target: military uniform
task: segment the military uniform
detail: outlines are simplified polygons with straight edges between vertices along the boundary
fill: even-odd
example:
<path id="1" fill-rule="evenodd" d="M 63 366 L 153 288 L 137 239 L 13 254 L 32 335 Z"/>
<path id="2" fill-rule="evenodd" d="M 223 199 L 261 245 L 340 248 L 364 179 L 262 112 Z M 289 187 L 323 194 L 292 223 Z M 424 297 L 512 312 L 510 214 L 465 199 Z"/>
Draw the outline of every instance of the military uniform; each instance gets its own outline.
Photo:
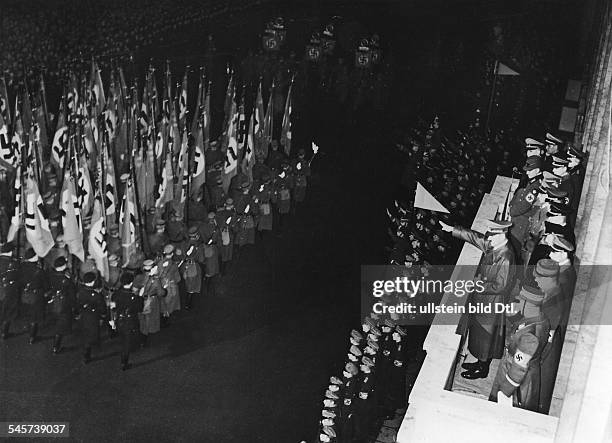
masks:
<path id="1" fill-rule="evenodd" d="M 234 231 L 237 220 L 236 214 L 233 205 L 233 200 L 227 199 L 225 207 L 217 211 L 216 215 L 217 225 L 219 226 L 220 234 L 220 242 L 219 247 L 222 266 L 222 275 L 224 272 L 223 266 L 226 266 L 227 263 L 231 261 L 233 257 Z"/>
<path id="2" fill-rule="evenodd" d="M 485 288 L 483 293 L 472 293 L 472 302 L 484 305 L 493 305 L 498 302 L 505 302 L 509 292 L 514 284 L 514 267 L 515 259 L 512 251 L 507 243 L 495 249 L 490 247 L 489 243 L 482 234 L 468 229 L 454 227 L 452 235 L 474 245 L 482 251 L 483 255 L 478 271 L 479 278 L 485 282 Z M 486 362 L 493 358 L 501 358 L 503 354 L 505 326 L 503 314 L 483 314 L 469 315 L 468 320 L 469 337 L 468 342 L 468 348 L 471 354 L 481 362 Z M 482 372 L 488 374 L 488 364 L 486 370 Z"/>
<path id="3" fill-rule="evenodd" d="M 297 159 L 294 160 L 292 166 L 295 176 L 294 199 L 294 203 L 300 203 L 304 201 L 306 194 L 307 187 L 308 183 L 308 177 L 310 176 L 311 172 L 309 164 L 305 161 L 304 157 L 303 150 L 300 150 L 300 153 Z"/>
<path id="4" fill-rule="evenodd" d="M 269 175 L 266 175 L 263 182 L 257 186 L 253 196 L 259 202 L 255 203 L 259 206 L 257 213 L 257 231 L 271 231 L 273 226 L 273 216 L 271 202 L 273 191 L 272 185 L 269 183 L 270 179 Z"/>
<path id="5" fill-rule="evenodd" d="M 22 311 L 26 320 L 29 324 L 29 329 L 30 343 L 36 341 L 39 324 L 44 320 L 46 303 L 44 295 L 45 291 L 45 274 L 39 262 L 26 262 L 22 264 L 20 272 L 20 280 Z"/>
<path id="6" fill-rule="evenodd" d="M 112 299 L 117 316 L 116 325 L 122 342 L 121 357 L 121 367 L 123 371 L 129 368 L 129 355 L 131 350 L 137 345 L 139 338 L 139 328 L 138 315 L 142 312 L 144 305 L 143 298 L 135 294 L 125 283 L 122 288 L 113 293 Z"/>
<path id="7" fill-rule="evenodd" d="M 142 280 L 139 285 L 142 287 L 143 305 L 143 309 L 141 314 L 139 314 L 140 332 L 145 336 L 156 333 L 160 331 L 161 302 L 165 292 L 157 275 L 150 275 L 149 271 L 145 271 L 141 276 Z M 145 261 L 145 266 L 148 264 Z"/>
<path id="8" fill-rule="evenodd" d="M 251 195 L 248 191 L 248 187 L 243 187 L 243 192 L 234 199 L 237 216 L 237 220 L 235 230 L 235 244 L 239 247 L 249 244 L 255 244 L 255 218 L 257 207 L 257 205 Z M 248 207 L 248 213 L 246 211 Z"/>
<path id="9" fill-rule="evenodd" d="M 550 327 L 547 319 L 542 316 L 528 318 L 522 318 L 511 328 L 509 344 L 498 370 L 489 399 L 497 402 L 497 394 L 501 391 L 507 397 L 513 396 L 513 405 L 536 412 L 539 406 L 540 384 L 541 380 L 540 369 L 540 356 L 548 340 Z"/>
<path id="10" fill-rule="evenodd" d="M 55 338 L 53 344 L 53 350 L 55 354 L 61 351 L 61 343 L 64 336 L 72 333 L 73 317 L 76 305 L 76 289 L 70 274 L 65 270 L 55 270 L 50 273 L 48 278 L 49 290 L 46 295 L 50 298 L 50 311 L 55 324 L 54 331 Z"/>
<path id="11" fill-rule="evenodd" d="M 166 295 L 162 301 L 162 315 L 167 318 L 174 312 L 180 309 L 180 298 L 178 285 L 180 280 L 180 275 L 177 263 L 170 257 L 168 255 L 166 251 L 170 251 L 170 255 L 174 249 L 168 249 L 169 244 L 163 252 L 167 255 L 158 263 L 159 275 L 162 286 L 166 291 Z"/>
<path id="12" fill-rule="evenodd" d="M 92 287 L 95 280 L 95 275 L 91 273 L 84 275 L 84 283 L 79 285 L 77 292 L 77 301 L 79 313 L 79 321 L 81 329 L 84 351 L 83 359 L 86 364 L 91 360 L 91 348 L 100 342 L 100 323 L 107 317 L 106 305 L 104 295 L 101 289 Z"/>
<path id="13" fill-rule="evenodd" d="M 7 338 L 9 334 L 10 324 L 18 317 L 19 303 L 19 295 L 20 291 L 19 284 L 19 273 L 17 265 L 9 265 L 7 270 L 0 277 L 0 331 L 2 338 Z"/>

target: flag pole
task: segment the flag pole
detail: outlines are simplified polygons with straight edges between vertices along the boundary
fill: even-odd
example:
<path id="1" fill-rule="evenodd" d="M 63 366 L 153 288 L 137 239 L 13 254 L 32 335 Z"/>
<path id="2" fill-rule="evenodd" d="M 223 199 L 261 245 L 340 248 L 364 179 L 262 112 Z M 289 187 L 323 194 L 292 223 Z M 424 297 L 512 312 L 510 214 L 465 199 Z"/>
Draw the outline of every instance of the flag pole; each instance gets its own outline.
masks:
<path id="1" fill-rule="evenodd" d="M 488 134 L 492 110 L 494 99 L 497 80 L 498 75 L 497 74 L 499 64 L 499 60 L 496 59 L 493 72 L 493 81 L 488 105 L 486 121 L 485 130 L 485 135 Z"/>

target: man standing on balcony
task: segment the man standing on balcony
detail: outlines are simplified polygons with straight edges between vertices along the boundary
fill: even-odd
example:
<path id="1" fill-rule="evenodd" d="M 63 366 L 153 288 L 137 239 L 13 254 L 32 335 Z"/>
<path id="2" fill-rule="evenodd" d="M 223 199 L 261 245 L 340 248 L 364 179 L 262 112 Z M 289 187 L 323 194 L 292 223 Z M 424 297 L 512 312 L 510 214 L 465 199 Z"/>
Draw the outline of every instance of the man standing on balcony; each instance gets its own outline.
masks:
<path id="1" fill-rule="evenodd" d="M 480 292 L 473 292 L 469 302 L 480 309 L 482 313 L 469 314 L 467 318 L 468 342 L 468 350 L 478 361 L 464 364 L 463 362 L 462 367 L 467 370 L 460 375 L 467 379 L 487 378 L 491 360 L 501 358 L 503 354 L 505 337 L 505 329 L 504 314 L 495 313 L 495 303 L 507 303 L 506 299 L 514 285 L 515 277 L 515 259 L 514 254 L 508 242 L 507 231 L 513 223 L 509 221 L 488 221 L 488 232 L 484 235 L 470 229 L 459 227 L 453 227 L 441 221 L 442 230 L 452 233 L 453 237 L 459 238 L 472 244 L 483 252 L 476 278 L 484 283 L 484 290 Z"/>
<path id="2" fill-rule="evenodd" d="M 490 395 L 489 400 L 508 406 L 514 406 L 533 411 L 538 411 L 540 397 L 541 377 L 541 355 L 547 345 L 550 329 L 550 323 L 542 311 L 542 304 L 545 298 L 545 293 L 537 287 L 523 286 L 519 292 L 518 299 L 513 302 L 513 310 L 520 314 L 512 320 L 512 325 L 506 354 L 499 367 Z M 550 266 L 551 260 L 540 260 L 537 265 L 537 273 L 548 276 L 553 272 L 558 272 L 558 267 Z"/>

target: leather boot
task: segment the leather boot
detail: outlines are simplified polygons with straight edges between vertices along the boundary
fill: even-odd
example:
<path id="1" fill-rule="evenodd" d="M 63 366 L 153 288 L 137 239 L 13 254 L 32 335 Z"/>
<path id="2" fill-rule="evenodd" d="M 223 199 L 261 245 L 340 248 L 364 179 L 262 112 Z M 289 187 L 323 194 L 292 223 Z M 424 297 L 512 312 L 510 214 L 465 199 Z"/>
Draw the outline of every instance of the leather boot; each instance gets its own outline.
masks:
<path id="1" fill-rule="evenodd" d="M 465 371 L 461 375 L 463 378 L 472 380 L 474 379 L 487 378 L 489 371 L 489 362 L 485 362 L 479 361 L 478 366 L 473 369 Z"/>

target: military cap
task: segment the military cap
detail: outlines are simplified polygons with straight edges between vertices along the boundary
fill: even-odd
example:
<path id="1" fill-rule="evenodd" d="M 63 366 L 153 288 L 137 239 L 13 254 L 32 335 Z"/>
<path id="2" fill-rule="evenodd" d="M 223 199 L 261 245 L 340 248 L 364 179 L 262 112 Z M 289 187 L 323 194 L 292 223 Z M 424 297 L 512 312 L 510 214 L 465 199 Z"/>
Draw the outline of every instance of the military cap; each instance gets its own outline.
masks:
<path id="1" fill-rule="evenodd" d="M 553 187 L 549 187 L 545 189 L 546 194 L 551 197 L 554 198 L 560 199 L 561 198 L 567 197 L 568 193 L 565 191 L 561 189 Z"/>
<path id="2" fill-rule="evenodd" d="M 65 257 L 64 256 L 60 256 L 54 261 L 53 265 L 56 270 L 59 270 L 67 265 L 67 262 Z"/>
<path id="3" fill-rule="evenodd" d="M 351 332 L 351 337 L 352 337 L 357 340 L 363 340 L 363 335 L 358 331 L 354 329 Z"/>
<path id="4" fill-rule="evenodd" d="M 350 348 L 349 352 L 354 355 L 357 356 L 361 356 L 362 354 L 362 352 L 357 346 L 353 345 Z"/>
<path id="5" fill-rule="evenodd" d="M 533 274 L 543 277 L 556 277 L 559 273 L 559 264 L 554 260 L 545 258 L 538 260 Z"/>
<path id="6" fill-rule="evenodd" d="M 370 367 L 373 367 L 374 365 L 374 364 L 373 360 L 369 357 L 367 356 L 363 356 L 362 359 L 362 363 Z"/>
<path id="7" fill-rule="evenodd" d="M 24 257 L 26 261 L 30 262 L 34 262 L 38 261 L 38 256 L 34 250 L 34 249 L 31 248 L 27 250 Z"/>
<path id="8" fill-rule="evenodd" d="M 193 226 L 189 228 L 188 234 L 190 238 L 195 239 L 199 238 L 199 231 L 197 227 L 195 226 Z"/>
<path id="9" fill-rule="evenodd" d="M 53 197 L 53 193 L 50 191 L 48 191 L 43 194 L 42 198 L 45 202 L 45 203 L 52 199 Z"/>
<path id="10" fill-rule="evenodd" d="M 88 272 L 83 275 L 83 283 L 88 286 L 93 286 L 96 280 L 96 274 L 93 272 Z"/>
<path id="11" fill-rule="evenodd" d="M 163 219 L 158 219 L 156 222 L 156 226 L 159 227 L 165 227 L 166 223 L 167 222 Z"/>
<path id="12" fill-rule="evenodd" d="M 544 294 L 539 287 L 535 287 L 527 285 L 523 285 L 519 292 L 518 297 L 531 303 L 536 305 L 540 305 L 544 299 Z"/>
<path id="13" fill-rule="evenodd" d="M 384 320 L 384 326 L 391 328 L 395 327 L 395 322 L 392 320 L 387 318 L 387 319 Z"/>
<path id="14" fill-rule="evenodd" d="M 510 227 L 512 226 L 512 222 L 510 221 L 496 220 L 488 220 L 487 223 L 487 232 L 494 233 L 498 233 L 507 232 Z"/>
<path id="15" fill-rule="evenodd" d="M 228 207 L 232 207 L 234 203 L 234 202 L 232 198 L 227 198 L 225 202 L 225 205 Z"/>
<path id="16" fill-rule="evenodd" d="M 241 184 L 240 187 L 243 189 L 245 189 L 249 187 L 250 185 L 250 183 L 247 177 Z"/>
<path id="17" fill-rule="evenodd" d="M 210 220 L 214 220 L 216 216 L 216 214 L 212 211 L 208 213 L 207 218 Z"/>
<path id="18" fill-rule="evenodd" d="M 332 392 L 337 392 L 339 390 L 339 386 L 335 384 L 331 383 L 332 384 L 329 384 L 327 389 Z"/>
<path id="19" fill-rule="evenodd" d="M 146 271 L 151 270 L 155 263 L 153 260 L 149 259 L 148 259 L 143 262 L 143 269 Z"/>
<path id="20" fill-rule="evenodd" d="M 126 183 L 130 176 L 129 173 L 125 173 L 120 176 L 120 181 Z"/>
<path id="21" fill-rule="evenodd" d="M 336 413 L 327 409 L 323 409 L 322 412 L 322 416 L 325 418 L 334 418 L 336 417 Z"/>
<path id="22" fill-rule="evenodd" d="M 351 362 L 347 362 L 345 366 L 345 369 L 350 372 L 352 369 L 352 371 L 356 371 L 358 370 L 357 366 L 353 363 Z"/>
<path id="23" fill-rule="evenodd" d="M 554 165 L 559 165 L 564 166 L 562 165 L 567 165 L 569 162 L 565 156 L 559 153 L 552 155 L 552 161 Z"/>
<path id="24" fill-rule="evenodd" d="M 581 159 L 584 157 L 584 153 L 578 150 L 572 146 L 570 145 L 568 148 L 567 152 L 568 156 L 574 157 L 580 159 Z"/>
<path id="25" fill-rule="evenodd" d="M 370 332 L 368 335 L 368 336 L 372 336 L 376 337 L 376 341 L 382 334 L 382 332 L 376 327 L 372 327 L 374 328 L 371 328 Z"/>
<path id="26" fill-rule="evenodd" d="M 169 255 L 173 253 L 175 249 L 173 245 L 172 244 L 168 244 L 164 246 L 163 253 L 165 255 Z"/>
<path id="27" fill-rule="evenodd" d="M 323 428 L 323 432 L 328 436 L 334 438 L 336 437 L 336 433 L 334 429 L 333 428 L 328 426 L 324 426 Z"/>
<path id="28" fill-rule="evenodd" d="M 331 376 L 330 379 L 330 383 L 337 385 L 342 385 L 343 383 L 339 378 L 335 376 Z"/>
<path id="29" fill-rule="evenodd" d="M 543 175 L 544 180 L 549 181 L 559 181 L 559 183 L 562 179 L 562 177 L 555 174 L 549 171 L 545 171 L 544 170 Z"/>
<path id="30" fill-rule="evenodd" d="M 120 278 L 120 283 L 122 286 L 126 286 L 132 284 L 134 280 L 134 278 L 133 274 L 129 272 L 126 272 L 122 274 Z"/>
<path id="31" fill-rule="evenodd" d="M 339 398 L 337 394 L 328 389 L 325 393 L 325 397 L 332 400 L 336 400 Z"/>
<path id="32" fill-rule="evenodd" d="M 397 325 L 399 326 L 396 326 L 396 333 L 397 331 L 400 335 L 405 336 L 407 335 L 407 332 L 405 328 L 401 326 Z"/>
<path id="33" fill-rule="evenodd" d="M 525 138 L 524 142 L 526 147 L 529 148 L 536 147 L 534 148 L 540 147 L 544 145 L 543 143 L 536 140 L 532 138 Z"/>
<path id="34" fill-rule="evenodd" d="M 546 133 L 546 144 L 549 145 L 560 145 L 564 142 L 561 140 L 549 133 Z"/>
<path id="35" fill-rule="evenodd" d="M 565 205 L 561 203 L 551 203 L 550 207 L 547 213 L 547 215 L 567 215 L 569 212 L 569 208 Z"/>
<path id="36" fill-rule="evenodd" d="M 570 252 L 574 250 L 574 245 L 571 244 L 568 240 L 561 236 L 552 234 L 554 235 L 553 236 L 552 241 L 550 245 L 553 250 L 558 251 L 563 251 Z"/>
<path id="37" fill-rule="evenodd" d="M 372 328 L 376 326 L 375 322 L 370 317 L 366 317 L 363 322 L 363 325 L 367 325 L 370 328 Z"/>
<path id="38" fill-rule="evenodd" d="M 334 420 L 330 418 L 324 418 L 323 420 L 322 418 L 321 424 L 324 426 L 334 426 Z"/>
<path id="39" fill-rule="evenodd" d="M 379 346 L 376 342 L 372 340 L 368 340 L 367 345 L 375 352 L 377 352 L 379 350 Z"/>
<path id="40" fill-rule="evenodd" d="M 538 157 L 528 157 L 523 168 L 524 171 L 528 171 L 541 168 L 542 164 L 542 160 Z"/>
<path id="41" fill-rule="evenodd" d="M 328 399 L 327 398 L 323 400 L 323 403 L 325 407 L 330 408 L 336 407 L 336 403 L 334 400 Z"/>

